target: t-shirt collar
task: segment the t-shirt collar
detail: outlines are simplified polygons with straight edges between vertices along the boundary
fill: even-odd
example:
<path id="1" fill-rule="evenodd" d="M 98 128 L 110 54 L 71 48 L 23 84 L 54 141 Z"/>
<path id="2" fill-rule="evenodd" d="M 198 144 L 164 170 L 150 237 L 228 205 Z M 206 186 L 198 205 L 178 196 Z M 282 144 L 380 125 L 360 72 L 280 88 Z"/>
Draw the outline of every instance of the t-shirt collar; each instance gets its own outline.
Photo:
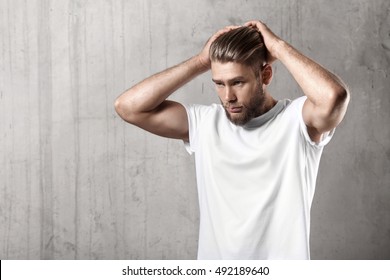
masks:
<path id="1" fill-rule="evenodd" d="M 244 125 L 243 127 L 248 128 L 254 128 L 262 126 L 277 115 L 288 105 L 289 101 L 288 99 L 283 99 L 285 100 L 279 100 L 275 105 L 275 106 L 265 113 L 255 118 L 254 118 Z"/>

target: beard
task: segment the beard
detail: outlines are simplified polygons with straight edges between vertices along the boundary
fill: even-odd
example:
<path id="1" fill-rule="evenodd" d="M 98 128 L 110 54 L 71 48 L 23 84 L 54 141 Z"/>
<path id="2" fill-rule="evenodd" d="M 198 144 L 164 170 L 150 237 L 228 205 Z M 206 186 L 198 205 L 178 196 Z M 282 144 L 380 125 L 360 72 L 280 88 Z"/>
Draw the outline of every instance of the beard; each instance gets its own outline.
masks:
<path id="1" fill-rule="evenodd" d="M 234 124 L 240 126 L 244 125 L 254 118 L 259 116 L 262 114 L 265 100 L 265 95 L 261 87 L 260 88 L 259 93 L 252 97 L 247 104 L 240 103 L 236 102 L 227 102 L 223 103 L 221 102 L 225 110 L 226 115 L 229 120 Z M 242 105 L 242 111 L 239 113 L 235 113 L 232 115 L 228 110 L 229 107 L 237 107 Z"/>

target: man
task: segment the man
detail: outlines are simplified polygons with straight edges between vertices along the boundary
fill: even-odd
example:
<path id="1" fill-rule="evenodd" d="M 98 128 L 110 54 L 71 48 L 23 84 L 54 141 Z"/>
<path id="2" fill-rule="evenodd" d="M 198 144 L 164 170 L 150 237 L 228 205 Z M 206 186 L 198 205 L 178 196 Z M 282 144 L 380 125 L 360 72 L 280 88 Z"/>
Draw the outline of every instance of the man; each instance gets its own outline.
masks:
<path id="1" fill-rule="evenodd" d="M 198 252 L 198 259 L 309 259 L 310 210 L 320 158 L 325 144 L 329 142 L 335 128 L 344 117 L 349 99 L 348 91 L 341 81 L 334 75 L 296 50 L 278 37 L 261 21 L 250 21 L 242 27 L 234 26 L 226 27 L 212 36 L 199 54 L 180 64 L 146 79 L 122 94 L 116 101 L 116 110 L 124 120 L 157 135 L 183 140 L 188 151 L 195 154 L 200 211 L 200 226 Z M 198 105 L 184 106 L 176 102 L 165 100 L 176 90 L 210 68 L 221 105 L 202 106 Z M 293 101 L 287 100 L 276 101 L 267 90 L 272 77 L 271 63 L 277 59 L 287 68 L 306 95 Z"/>

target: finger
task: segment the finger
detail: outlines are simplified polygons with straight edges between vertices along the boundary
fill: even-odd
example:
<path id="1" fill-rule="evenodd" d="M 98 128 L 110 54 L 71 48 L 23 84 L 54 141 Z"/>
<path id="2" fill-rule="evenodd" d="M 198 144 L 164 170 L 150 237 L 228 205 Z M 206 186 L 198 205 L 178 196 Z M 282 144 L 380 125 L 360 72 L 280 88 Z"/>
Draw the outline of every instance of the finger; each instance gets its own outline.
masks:
<path id="1" fill-rule="evenodd" d="M 227 26 L 215 33 L 214 37 L 218 37 L 222 35 L 223 34 L 235 29 L 239 28 L 241 26 L 235 26 L 231 25 L 233 26 Z"/>
<path id="2" fill-rule="evenodd" d="M 245 26 L 246 26 L 250 27 L 255 28 L 260 31 L 264 30 L 267 27 L 266 24 L 259 20 L 252 20 L 254 21 L 250 21 L 246 23 L 245 22 Z"/>
<path id="3" fill-rule="evenodd" d="M 232 26 L 227 26 L 223 29 L 229 31 L 230 31 L 238 28 L 242 26 L 230 25 Z"/>
<path id="4" fill-rule="evenodd" d="M 243 25 L 250 27 L 256 27 L 258 22 L 260 21 L 257 20 L 252 20 L 247 22 Z"/>

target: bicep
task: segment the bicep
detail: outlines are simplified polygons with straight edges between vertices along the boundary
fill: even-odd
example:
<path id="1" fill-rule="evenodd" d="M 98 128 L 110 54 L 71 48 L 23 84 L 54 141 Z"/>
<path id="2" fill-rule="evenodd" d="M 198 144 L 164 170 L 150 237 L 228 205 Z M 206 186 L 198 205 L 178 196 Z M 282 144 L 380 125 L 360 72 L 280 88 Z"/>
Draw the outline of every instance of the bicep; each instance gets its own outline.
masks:
<path id="1" fill-rule="evenodd" d="M 181 139 L 187 141 L 189 137 L 188 128 L 188 119 L 187 115 L 186 110 L 182 104 L 172 101 L 166 100 L 160 104 L 157 108 L 149 112 L 145 112 L 139 113 L 138 117 L 136 122 L 133 122 L 133 124 L 147 131 L 160 136 L 170 138 L 177 139 Z"/>
<path id="2" fill-rule="evenodd" d="M 303 106 L 302 115 L 304 121 L 307 127 L 310 138 L 315 142 L 319 142 L 322 136 L 322 134 L 330 131 L 336 127 L 341 122 L 345 115 L 348 103 L 348 99 L 340 100 L 336 100 L 327 106 L 317 106 L 313 103 L 307 98 Z"/>

